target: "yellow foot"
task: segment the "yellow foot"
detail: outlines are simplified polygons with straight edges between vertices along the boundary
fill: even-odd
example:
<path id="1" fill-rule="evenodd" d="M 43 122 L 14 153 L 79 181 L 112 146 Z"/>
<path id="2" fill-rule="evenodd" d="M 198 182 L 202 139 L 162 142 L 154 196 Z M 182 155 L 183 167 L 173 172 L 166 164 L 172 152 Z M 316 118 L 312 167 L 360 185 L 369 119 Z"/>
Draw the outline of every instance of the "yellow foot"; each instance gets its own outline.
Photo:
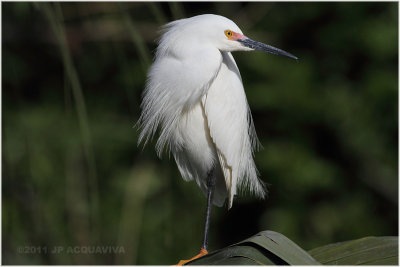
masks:
<path id="1" fill-rule="evenodd" d="M 177 264 L 178 266 L 185 265 L 185 264 L 194 260 L 198 258 L 208 254 L 208 251 L 202 248 L 201 247 L 200 253 L 192 258 L 188 260 L 180 260 L 178 264 Z"/>

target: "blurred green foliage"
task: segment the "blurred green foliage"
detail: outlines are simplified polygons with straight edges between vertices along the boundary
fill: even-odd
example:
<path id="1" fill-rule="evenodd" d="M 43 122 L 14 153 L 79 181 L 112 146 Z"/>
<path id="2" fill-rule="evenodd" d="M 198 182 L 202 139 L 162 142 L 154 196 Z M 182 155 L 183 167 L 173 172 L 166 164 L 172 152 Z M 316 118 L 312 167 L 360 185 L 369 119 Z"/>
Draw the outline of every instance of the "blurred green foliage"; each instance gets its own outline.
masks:
<path id="1" fill-rule="evenodd" d="M 2 248 L 3 264 L 172 264 L 196 254 L 201 244 L 206 200 L 195 184 L 183 182 L 172 158 L 158 159 L 151 144 L 143 149 L 137 146 L 137 130 L 133 127 L 139 116 L 140 97 L 146 80 L 146 72 L 152 58 L 159 26 L 171 20 L 206 13 L 220 14 L 234 20 L 248 36 L 286 50 L 299 57 L 298 62 L 268 54 L 239 52 L 234 55 L 242 75 L 258 135 L 264 148 L 254 156 L 262 178 L 269 186 L 269 197 L 264 202 L 248 196 L 238 196 L 230 212 L 225 208 L 214 208 L 209 242 L 211 250 L 221 248 L 267 229 L 282 233 L 307 250 L 330 243 L 360 238 L 364 236 L 398 235 L 398 2 L 365 3 L 338 2 L 324 3 L 223 3 L 144 2 L 128 3 L 40 3 L 2 2 L 2 137 Z M 22 249 L 34 247 L 101 246 L 123 246 L 124 253 L 47 253 Z"/>

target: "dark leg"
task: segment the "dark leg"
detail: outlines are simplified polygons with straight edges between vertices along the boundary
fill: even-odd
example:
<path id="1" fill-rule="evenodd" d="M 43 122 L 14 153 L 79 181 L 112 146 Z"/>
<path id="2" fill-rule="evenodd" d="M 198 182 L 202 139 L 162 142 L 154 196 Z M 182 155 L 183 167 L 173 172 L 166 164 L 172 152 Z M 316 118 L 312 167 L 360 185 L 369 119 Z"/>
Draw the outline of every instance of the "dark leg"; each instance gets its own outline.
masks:
<path id="1" fill-rule="evenodd" d="M 202 249 L 208 250 L 208 235 L 210 223 L 211 213 L 212 206 L 214 193 L 215 185 L 216 181 L 215 180 L 214 169 L 213 169 L 208 172 L 207 177 L 207 204 L 206 217 L 205 224 L 204 237 L 203 242 Z"/>
<path id="2" fill-rule="evenodd" d="M 188 260 L 182 260 L 176 265 L 185 265 L 185 264 L 194 260 L 198 258 L 208 254 L 208 235 L 210 223 L 211 211 L 212 205 L 215 186 L 216 181 L 214 180 L 216 179 L 214 175 L 214 169 L 213 169 L 207 173 L 207 204 L 206 217 L 203 244 L 199 254 Z"/>

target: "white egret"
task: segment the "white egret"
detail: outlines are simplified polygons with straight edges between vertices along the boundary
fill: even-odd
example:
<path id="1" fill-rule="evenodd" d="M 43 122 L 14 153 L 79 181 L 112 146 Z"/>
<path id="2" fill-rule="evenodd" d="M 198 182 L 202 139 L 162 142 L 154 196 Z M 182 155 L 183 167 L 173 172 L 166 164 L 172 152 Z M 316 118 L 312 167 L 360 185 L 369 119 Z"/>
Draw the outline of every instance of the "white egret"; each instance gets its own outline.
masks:
<path id="1" fill-rule="evenodd" d="M 207 254 L 208 244 L 208 232 L 212 205 L 222 206 L 227 198 L 227 207 L 231 208 L 233 199 L 238 190 L 247 190 L 261 198 L 266 194 L 263 184 L 259 179 L 257 170 L 253 159 L 253 151 L 257 148 L 258 142 L 239 71 L 231 52 L 258 50 L 297 59 L 295 56 L 282 50 L 253 40 L 245 36 L 236 24 L 227 18 L 218 15 L 206 14 L 171 22 L 164 26 L 164 32 L 159 42 L 154 62 L 150 68 L 141 106 L 142 112 L 138 123 L 141 130 L 139 141 L 146 143 L 160 127 L 160 135 L 155 147 L 160 157 L 165 147 L 172 152 L 183 179 L 187 181 L 195 180 L 207 198 L 207 205 L 204 237 L 200 254 L 191 259 Z M 181 261 L 181 265 L 188 261 Z"/>

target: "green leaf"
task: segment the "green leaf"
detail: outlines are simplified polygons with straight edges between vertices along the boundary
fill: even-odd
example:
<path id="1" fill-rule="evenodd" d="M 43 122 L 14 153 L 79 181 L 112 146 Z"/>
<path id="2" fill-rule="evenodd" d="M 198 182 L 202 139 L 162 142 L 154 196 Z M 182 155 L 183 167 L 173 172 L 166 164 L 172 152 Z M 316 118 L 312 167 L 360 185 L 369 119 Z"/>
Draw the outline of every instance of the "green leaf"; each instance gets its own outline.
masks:
<path id="1" fill-rule="evenodd" d="M 260 246 L 269 251 L 287 263 L 293 265 L 319 265 L 319 263 L 304 250 L 292 241 L 285 236 L 279 233 L 272 231 L 264 231 L 250 238 L 239 243 L 248 242 L 252 242 Z"/>
<path id="2" fill-rule="evenodd" d="M 235 265 L 239 265 L 243 263 L 247 265 L 274 265 L 281 262 L 277 259 L 273 254 L 270 260 L 260 249 L 249 244 L 243 246 L 237 245 L 230 246 L 226 248 L 213 252 L 201 258 L 190 263 L 194 265 L 225 265 L 234 264 L 228 262 L 235 262 Z"/>
<path id="3" fill-rule="evenodd" d="M 337 243 L 324 246 L 310 250 L 309 253 L 317 260 L 323 264 L 332 265 L 398 265 L 398 237 L 390 237 L 367 237 L 355 240 Z"/>
<path id="4" fill-rule="evenodd" d="M 193 261 L 187 264 L 200 265 L 239 265 L 243 264 L 248 265 L 285 265 L 289 264 L 294 265 L 318 265 L 319 263 L 315 260 L 305 251 L 289 239 L 281 234 L 271 231 L 263 231 L 252 237 L 223 249 L 216 251 Z"/>

